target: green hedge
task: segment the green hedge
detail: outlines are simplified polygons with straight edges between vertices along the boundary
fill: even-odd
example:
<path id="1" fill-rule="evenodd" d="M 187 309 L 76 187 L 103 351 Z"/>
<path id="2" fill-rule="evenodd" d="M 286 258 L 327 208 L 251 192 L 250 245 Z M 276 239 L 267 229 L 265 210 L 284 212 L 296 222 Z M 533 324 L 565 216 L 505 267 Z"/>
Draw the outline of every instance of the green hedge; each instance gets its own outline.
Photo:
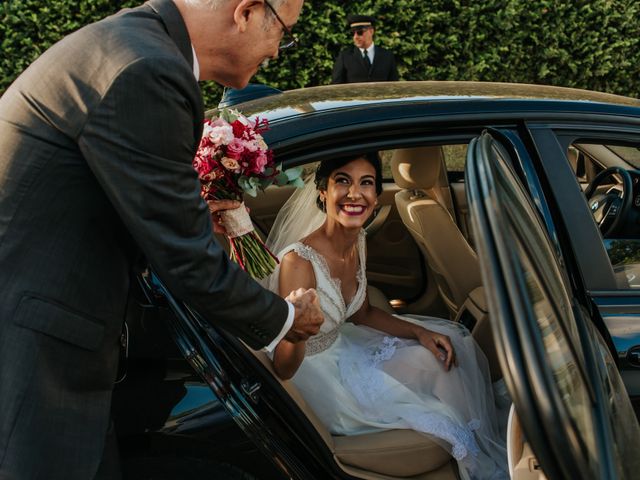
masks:
<path id="1" fill-rule="evenodd" d="M 535 83 L 576 87 L 640 97 L 640 3 L 636 0 L 482 0 L 434 0 L 427 2 L 411 0 L 363 0 L 356 2 L 306 0 L 300 20 L 294 30 L 300 41 L 300 47 L 284 55 L 259 73 L 253 81 L 288 89 L 329 83 L 334 58 L 340 50 L 351 43 L 345 20 L 348 13 L 372 14 L 379 19 L 375 42 L 396 52 L 401 79 L 469 80 Z M 0 6 L 0 93 L 38 55 L 63 35 L 121 8 L 138 4 L 135 0 L 5 0 Z M 222 90 L 210 81 L 202 85 L 207 105 L 216 104 Z"/>

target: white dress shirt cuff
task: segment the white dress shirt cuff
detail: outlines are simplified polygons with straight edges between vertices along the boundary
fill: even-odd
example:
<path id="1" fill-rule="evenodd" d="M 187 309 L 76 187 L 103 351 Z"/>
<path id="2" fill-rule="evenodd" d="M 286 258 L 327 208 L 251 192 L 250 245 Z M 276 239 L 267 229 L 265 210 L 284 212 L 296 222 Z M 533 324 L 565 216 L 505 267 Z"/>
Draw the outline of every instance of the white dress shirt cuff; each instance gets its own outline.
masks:
<path id="1" fill-rule="evenodd" d="M 295 313 L 295 309 L 292 303 L 287 300 L 288 309 L 288 315 L 284 325 L 281 331 L 277 337 L 268 345 L 261 350 L 270 353 L 274 350 L 277 345 L 284 337 L 291 328 L 293 324 Z"/>

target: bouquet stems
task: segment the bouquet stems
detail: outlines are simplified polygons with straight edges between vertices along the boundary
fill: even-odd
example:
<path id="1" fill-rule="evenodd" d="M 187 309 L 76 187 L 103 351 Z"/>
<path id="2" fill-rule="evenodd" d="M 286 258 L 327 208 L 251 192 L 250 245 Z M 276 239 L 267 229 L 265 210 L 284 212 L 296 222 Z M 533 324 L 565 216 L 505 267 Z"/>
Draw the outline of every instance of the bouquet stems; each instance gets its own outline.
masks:
<path id="1" fill-rule="evenodd" d="M 255 231 L 253 231 L 239 237 L 229 238 L 230 246 L 230 256 L 231 260 L 239 264 L 239 266 L 255 279 L 263 279 L 273 272 L 278 262 L 277 258 L 268 249 L 261 240 Z"/>

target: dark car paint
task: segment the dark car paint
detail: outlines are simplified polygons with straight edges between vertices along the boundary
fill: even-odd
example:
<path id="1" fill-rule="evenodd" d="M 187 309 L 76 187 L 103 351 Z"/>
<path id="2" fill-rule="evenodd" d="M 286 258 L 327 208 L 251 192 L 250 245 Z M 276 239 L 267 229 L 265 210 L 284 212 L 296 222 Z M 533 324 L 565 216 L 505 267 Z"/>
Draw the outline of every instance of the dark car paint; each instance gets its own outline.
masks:
<path id="1" fill-rule="evenodd" d="M 547 199 L 539 212 L 560 250 L 562 243 L 570 250 L 581 243 L 569 233 L 579 220 L 563 213 L 555 196 L 560 191 L 539 175 L 553 166 L 545 163 L 548 147 L 542 140 L 568 121 L 578 130 L 608 130 L 636 132 L 640 122 L 640 101 L 611 95 L 548 87 L 448 82 L 404 82 L 399 84 L 346 85 L 306 89 L 280 94 L 234 106 L 245 113 L 268 118 L 271 128 L 265 135 L 266 141 L 286 166 L 314 161 L 334 152 L 356 151 L 365 148 L 391 148 L 400 144 L 409 146 L 429 140 L 434 141 L 463 139 L 467 141 L 488 127 L 501 130 L 510 137 L 519 153 L 521 178 L 532 196 Z M 219 405 L 223 404 L 237 423 L 263 454 L 294 478 L 349 478 L 335 464 L 319 435 L 280 386 L 239 342 L 194 316 L 190 319 L 178 318 L 163 311 L 164 320 L 175 329 L 193 323 L 189 332 L 177 333 L 183 353 L 208 381 L 220 400 L 219 404 L 203 397 L 195 402 L 191 412 L 176 410 L 182 397 L 167 403 L 165 423 L 151 422 L 125 438 L 146 445 L 152 441 L 172 446 L 195 436 L 211 455 L 222 443 L 215 433 L 230 426 L 230 417 L 220 414 Z M 608 324 L 617 315 L 639 315 L 640 295 L 612 291 L 610 281 L 599 283 L 596 264 L 592 270 L 577 257 L 569 267 L 576 277 L 572 282 L 595 282 L 591 299 Z M 168 373 L 183 378 L 183 391 L 202 387 L 194 383 L 187 364 L 176 359 L 176 350 L 166 346 L 167 335 L 165 331 L 158 336 L 164 338 L 161 353 L 156 359 L 166 380 Z M 586 240 L 579 251 L 601 265 L 608 260 L 596 246 L 595 253 Z M 270 479 L 278 476 L 274 469 L 260 468 Z M 597 233 L 588 227 L 586 234 L 592 241 Z M 173 309 L 184 312 L 186 307 L 177 302 Z M 338 99 L 330 102 L 323 101 L 324 95 Z M 130 358 L 131 366 L 142 360 L 138 358 Z M 563 231 L 558 234 L 553 225 L 561 225 Z M 618 353 L 628 351 L 616 343 Z M 245 444 L 242 451 L 251 452 L 252 448 Z M 156 324 L 149 331 L 165 328 Z M 621 338 L 614 333 L 613 340 L 619 342 Z M 621 297 L 630 301 L 620 304 Z M 170 363 L 163 356 L 173 359 Z"/>

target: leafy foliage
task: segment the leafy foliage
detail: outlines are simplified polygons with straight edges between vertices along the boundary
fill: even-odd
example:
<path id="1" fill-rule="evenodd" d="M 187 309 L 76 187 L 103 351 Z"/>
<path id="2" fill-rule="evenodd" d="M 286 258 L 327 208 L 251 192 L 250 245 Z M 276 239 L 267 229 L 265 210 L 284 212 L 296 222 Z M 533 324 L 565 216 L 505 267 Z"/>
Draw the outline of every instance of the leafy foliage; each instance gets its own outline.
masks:
<path id="1" fill-rule="evenodd" d="M 403 80 L 470 80 L 532 83 L 567 86 L 640 97 L 640 3 L 636 0 L 434 0 L 425 3 L 412 0 L 363 0 L 356 2 L 306 0 L 300 20 L 294 30 L 300 41 L 300 47 L 272 62 L 255 77 L 254 81 L 285 89 L 329 84 L 334 59 L 341 49 L 352 43 L 346 25 L 346 16 L 350 13 L 372 14 L 378 19 L 375 42 L 395 52 Z M 4 91 L 17 75 L 34 59 L 59 38 L 83 25 L 115 12 L 121 8 L 138 4 L 136 0 L 10 0 L 0 3 L 0 93 Z M 212 82 L 202 82 L 206 106 L 216 105 L 222 89 Z"/>

